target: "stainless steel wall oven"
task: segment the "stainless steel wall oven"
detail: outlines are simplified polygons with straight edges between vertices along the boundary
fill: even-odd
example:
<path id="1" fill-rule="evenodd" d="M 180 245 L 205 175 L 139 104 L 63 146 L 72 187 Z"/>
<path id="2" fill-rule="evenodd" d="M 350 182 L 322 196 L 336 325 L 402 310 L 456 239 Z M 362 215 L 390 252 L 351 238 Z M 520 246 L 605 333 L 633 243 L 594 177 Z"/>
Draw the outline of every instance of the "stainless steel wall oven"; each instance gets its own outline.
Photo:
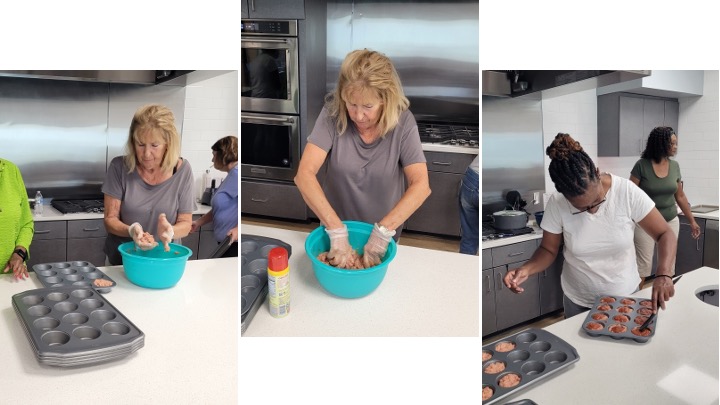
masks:
<path id="1" fill-rule="evenodd" d="M 271 114 L 243 113 L 241 117 L 241 176 L 244 177 L 292 181 L 297 169 L 299 161 L 299 129 L 297 116 Z"/>

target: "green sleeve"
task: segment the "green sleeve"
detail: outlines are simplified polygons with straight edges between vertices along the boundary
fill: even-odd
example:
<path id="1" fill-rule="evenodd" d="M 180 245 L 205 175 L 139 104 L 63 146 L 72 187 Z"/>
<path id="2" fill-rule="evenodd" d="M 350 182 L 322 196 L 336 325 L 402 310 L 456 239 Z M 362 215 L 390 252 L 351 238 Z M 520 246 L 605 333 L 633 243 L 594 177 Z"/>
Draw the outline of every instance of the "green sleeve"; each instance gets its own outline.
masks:
<path id="1" fill-rule="evenodd" d="M 643 173 L 642 167 L 642 163 L 643 159 L 641 159 L 636 162 L 631 171 L 631 176 L 633 176 L 639 180 L 643 179 L 642 178 L 642 171 Z"/>
<path id="2" fill-rule="evenodd" d="M 28 258 L 30 253 L 30 247 L 34 233 L 34 223 L 27 196 L 27 193 L 19 168 L 16 172 L 16 179 L 17 191 L 22 197 L 21 202 L 19 224 L 19 231 L 17 239 L 15 243 L 16 246 L 22 246 L 26 248 L 28 252 Z"/>

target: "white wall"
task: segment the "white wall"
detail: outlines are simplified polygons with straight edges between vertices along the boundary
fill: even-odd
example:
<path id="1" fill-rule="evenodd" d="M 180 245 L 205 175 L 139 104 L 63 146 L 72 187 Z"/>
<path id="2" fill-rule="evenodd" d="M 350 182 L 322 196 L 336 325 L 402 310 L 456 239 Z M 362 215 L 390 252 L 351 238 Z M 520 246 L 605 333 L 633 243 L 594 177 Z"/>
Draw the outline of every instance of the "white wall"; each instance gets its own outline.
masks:
<path id="1" fill-rule="evenodd" d="M 679 150 L 676 159 L 680 165 L 683 177 L 685 190 L 691 204 L 718 204 L 720 174 L 719 159 L 719 142 L 720 134 L 718 113 L 719 109 L 718 96 L 718 71 L 704 71 L 703 97 L 686 97 L 678 99 L 680 105 L 678 126 Z M 550 98 L 543 98 L 542 103 L 544 148 L 548 146 L 558 132 L 567 132 L 578 141 L 600 169 L 629 179 L 631 169 L 639 157 L 597 157 L 597 102 L 596 89 L 566 95 Z M 547 171 L 549 159 L 545 154 L 545 186 L 548 194 L 556 191 Z"/>
<path id="2" fill-rule="evenodd" d="M 223 72 L 197 71 L 189 74 L 186 92 L 182 140 L 182 156 L 190 161 L 195 177 L 195 191 L 199 199 L 206 186 L 202 183 L 204 171 L 209 168 L 211 177 L 218 179 L 216 186 L 220 184 L 219 179 L 224 179 L 226 173 L 218 171 L 212 168 L 212 157 L 211 146 L 219 139 L 229 135 L 238 136 L 238 71 Z"/>

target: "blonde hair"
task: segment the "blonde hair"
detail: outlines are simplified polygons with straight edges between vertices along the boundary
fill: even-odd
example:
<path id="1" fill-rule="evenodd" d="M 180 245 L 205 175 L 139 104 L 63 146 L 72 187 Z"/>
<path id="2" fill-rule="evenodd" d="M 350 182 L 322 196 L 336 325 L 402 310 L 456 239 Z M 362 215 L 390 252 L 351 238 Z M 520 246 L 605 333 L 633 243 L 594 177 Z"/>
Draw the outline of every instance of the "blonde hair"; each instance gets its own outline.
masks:
<path id="1" fill-rule="evenodd" d="M 409 108 L 409 100 L 405 97 L 399 76 L 394 66 L 388 57 L 379 52 L 364 49 L 350 52 L 341 65 L 336 89 L 326 97 L 325 104 L 331 116 L 336 119 L 336 129 L 341 136 L 348 129 L 348 112 L 345 103 L 353 92 L 357 91 L 374 93 L 382 102 L 380 116 L 378 122 L 381 136 L 385 136 L 398 124 L 401 113 Z"/>
<path id="2" fill-rule="evenodd" d="M 168 107 L 161 105 L 154 104 L 142 107 L 136 111 L 132 120 L 129 131 L 129 135 L 125 146 L 126 152 L 124 160 L 129 172 L 133 172 L 137 166 L 137 158 L 134 146 L 138 140 L 140 134 L 148 130 L 154 131 L 161 136 L 166 145 L 166 150 L 161 163 L 160 168 L 163 172 L 170 172 L 176 165 L 180 157 L 180 149 L 181 145 L 180 136 L 175 125 L 175 120 L 174 115 Z"/>

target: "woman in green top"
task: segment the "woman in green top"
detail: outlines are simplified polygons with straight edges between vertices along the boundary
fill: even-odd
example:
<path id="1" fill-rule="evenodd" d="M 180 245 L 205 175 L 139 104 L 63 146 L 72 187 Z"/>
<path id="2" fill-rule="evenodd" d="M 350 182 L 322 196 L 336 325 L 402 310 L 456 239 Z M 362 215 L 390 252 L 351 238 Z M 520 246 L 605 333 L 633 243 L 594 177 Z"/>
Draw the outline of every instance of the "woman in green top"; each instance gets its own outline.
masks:
<path id="1" fill-rule="evenodd" d="M 0 266 L 2 266 L 2 273 L 7 273 L 12 270 L 15 279 L 29 278 L 28 271 L 25 264 L 34 232 L 34 224 L 28 201 L 27 192 L 19 170 L 12 162 L 0 158 Z"/>
<path id="2" fill-rule="evenodd" d="M 700 234 L 700 227 L 696 222 L 681 183 L 681 176 L 679 164 L 670 158 L 677 153 L 677 137 L 674 130 L 670 127 L 656 127 L 651 131 L 645 149 L 631 171 L 630 180 L 640 187 L 655 203 L 656 207 L 660 212 L 677 237 L 679 233 L 679 221 L 677 217 L 676 203 L 690 222 L 693 238 L 698 239 Z M 650 276 L 655 242 L 641 227 L 636 226 L 634 240 L 636 250 L 638 271 L 641 278 L 641 288 L 646 277 Z M 673 259 L 671 269 L 673 276 L 675 269 L 675 259 Z"/>

